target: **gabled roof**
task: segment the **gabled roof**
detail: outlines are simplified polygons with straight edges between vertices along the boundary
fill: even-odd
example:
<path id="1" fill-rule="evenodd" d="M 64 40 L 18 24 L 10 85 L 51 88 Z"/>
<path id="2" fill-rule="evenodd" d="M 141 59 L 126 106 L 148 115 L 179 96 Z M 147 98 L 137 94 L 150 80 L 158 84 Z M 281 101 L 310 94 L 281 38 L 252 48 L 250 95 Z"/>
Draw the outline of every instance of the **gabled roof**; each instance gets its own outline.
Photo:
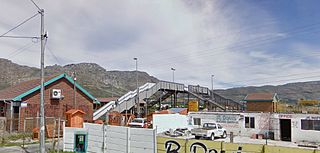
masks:
<path id="1" fill-rule="evenodd" d="M 40 79 L 34 79 L 36 80 L 31 80 L 23 82 L 11 87 L 5 89 L 0 91 L 0 100 L 4 100 L 21 101 L 22 99 L 23 98 L 39 90 L 40 90 Z M 87 91 L 83 88 L 77 83 L 75 83 L 73 79 L 69 76 L 64 73 L 65 74 L 63 74 L 56 76 L 50 76 L 45 78 L 45 82 L 44 85 L 45 87 L 63 78 L 64 78 L 70 82 L 72 84 L 76 84 L 77 89 L 84 93 L 87 96 L 91 99 L 92 99 L 94 103 L 101 103 Z"/>
<path id="2" fill-rule="evenodd" d="M 78 109 L 71 109 L 66 112 L 65 113 L 65 114 L 69 114 L 73 115 L 78 112 L 82 113 L 83 114 L 87 114 L 83 111 Z"/>
<path id="3" fill-rule="evenodd" d="M 262 102 L 273 101 L 274 99 L 277 95 L 276 93 L 250 93 L 252 94 L 248 94 L 245 98 L 244 101 L 255 102 L 253 101 L 259 102 L 257 101 Z"/>

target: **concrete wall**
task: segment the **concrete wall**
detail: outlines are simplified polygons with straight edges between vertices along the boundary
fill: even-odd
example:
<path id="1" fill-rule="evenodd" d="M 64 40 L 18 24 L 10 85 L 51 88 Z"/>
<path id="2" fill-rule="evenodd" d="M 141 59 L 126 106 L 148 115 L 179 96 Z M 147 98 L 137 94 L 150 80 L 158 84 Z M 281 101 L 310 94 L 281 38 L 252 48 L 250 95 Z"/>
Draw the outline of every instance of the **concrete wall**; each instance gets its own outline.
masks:
<path id="1" fill-rule="evenodd" d="M 144 153 L 142 152 L 149 153 L 155 153 L 157 148 L 156 143 L 156 129 L 151 129 L 133 128 L 117 126 L 113 126 L 97 124 L 88 123 L 84 123 L 84 128 L 73 128 L 65 127 L 64 138 L 64 151 L 71 151 L 74 147 L 74 134 L 80 131 L 88 133 L 88 143 L 87 152 L 92 152 L 97 153 L 95 152 L 118 153 Z"/>
<path id="2" fill-rule="evenodd" d="M 104 126 L 102 124 L 84 123 L 84 127 L 82 128 L 86 129 L 87 132 L 88 130 L 88 149 L 87 147 L 88 152 L 92 152 L 94 153 L 99 152 L 103 152 L 104 139 L 103 134 L 104 130 Z"/>
<path id="3" fill-rule="evenodd" d="M 106 126 L 105 129 L 105 151 L 108 153 L 128 153 L 126 152 L 135 153 L 140 153 L 144 152 L 148 153 L 152 153 L 156 151 L 156 145 L 155 147 L 156 141 L 156 131 L 152 129 L 132 128 L 116 126 Z"/>
<path id="4" fill-rule="evenodd" d="M 317 153 L 320 151 L 317 149 L 302 149 L 298 148 L 280 147 L 267 145 L 257 144 L 234 143 L 228 143 L 220 141 L 198 140 L 193 140 L 181 139 L 165 137 L 157 137 L 157 145 L 158 147 L 157 152 L 160 153 L 176 153 L 180 152 L 187 153 L 221 153 L 219 152 L 223 151 L 226 153 Z"/>
<path id="5" fill-rule="evenodd" d="M 83 128 L 78 128 L 64 127 L 63 134 L 63 150 L 66 151 L 73 151 L 74 147 L 74 137 L 76 132 L 87 132 L 87 130 Z"/>

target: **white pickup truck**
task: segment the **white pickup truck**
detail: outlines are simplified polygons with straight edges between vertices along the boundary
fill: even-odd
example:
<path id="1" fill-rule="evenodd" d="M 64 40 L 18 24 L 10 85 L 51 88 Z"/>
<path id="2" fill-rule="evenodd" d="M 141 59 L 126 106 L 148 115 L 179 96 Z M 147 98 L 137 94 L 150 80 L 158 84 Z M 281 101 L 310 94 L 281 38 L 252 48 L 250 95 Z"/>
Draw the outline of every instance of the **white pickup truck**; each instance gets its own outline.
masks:
<path id="1" fill-rule="evenodd" d="M 191 134 L 195 136 L 195 139 L 200 139 L 201 137 L 206 138 L 211 138 L 209 139 L 214 140 L 216 136 L 217 137 L 226 138 L 227 136 L 226 129 L 223 128 L 220 124 L 212 123 L 204 123 L 202 128 L 196 128 L 191 130 Z"/>

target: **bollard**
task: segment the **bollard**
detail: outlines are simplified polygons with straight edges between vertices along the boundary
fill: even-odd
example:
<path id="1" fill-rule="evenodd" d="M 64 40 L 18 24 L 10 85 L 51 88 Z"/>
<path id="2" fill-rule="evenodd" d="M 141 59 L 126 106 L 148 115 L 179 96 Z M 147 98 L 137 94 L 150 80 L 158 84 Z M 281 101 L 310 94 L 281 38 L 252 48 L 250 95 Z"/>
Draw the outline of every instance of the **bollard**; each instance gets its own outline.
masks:
<path id="1" fill-rule="evenodd" d="M 234 142 L 233 137 L 234 137 L 233 132 L 230 132 L 230 143 L 233 143 Z"/>

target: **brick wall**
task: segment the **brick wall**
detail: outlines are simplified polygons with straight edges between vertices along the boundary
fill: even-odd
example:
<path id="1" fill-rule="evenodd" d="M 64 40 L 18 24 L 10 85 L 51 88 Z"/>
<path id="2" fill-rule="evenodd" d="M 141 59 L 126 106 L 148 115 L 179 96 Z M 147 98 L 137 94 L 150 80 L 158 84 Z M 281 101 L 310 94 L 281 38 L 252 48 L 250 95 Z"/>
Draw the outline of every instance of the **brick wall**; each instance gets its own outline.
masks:
<path id="1" fill-rule="evenodd" d="M 45 88 L 45 93 L 44 97 L 45 105 L 45 116 L 48 117 L 54 117 L 64 119 L 66 118 L 65 112 L 73 108 L 74 96 L 73 84 L 69 82 L 64 78 L 61 79 L 53 83 Z M 36 117 L 39 112 L 40 102 L 40 91 L 38 91 L 34 93 L 27 96 L 27 97 L 23 98 L 23 101 L 28 103 L 28 104 L 27 108 L 21 108 L 20 117 L 20 129 L 22 130 L 23 129 L 24 119 L 26 117 Z M 76 99 L 77 105 L 77 109 L 79 109 L 85 112 L 84 119 L 86 121 L 92 121 L 93 117 L 93 101 L 88 97 L 80 91 L 77 88 Z M 51 97 L 51 90 L 53 89 L 60 89 L 62 90 L 62 94 L 64 98 L 60 100 L 53 99 L 49 98 Z"/>
<path id="2" fill-rule="evenodd" d="M 272 112 L 274 111 L 273 106 L 273 102 L 247 102 L 247 111 L 258 112 Z"/>

